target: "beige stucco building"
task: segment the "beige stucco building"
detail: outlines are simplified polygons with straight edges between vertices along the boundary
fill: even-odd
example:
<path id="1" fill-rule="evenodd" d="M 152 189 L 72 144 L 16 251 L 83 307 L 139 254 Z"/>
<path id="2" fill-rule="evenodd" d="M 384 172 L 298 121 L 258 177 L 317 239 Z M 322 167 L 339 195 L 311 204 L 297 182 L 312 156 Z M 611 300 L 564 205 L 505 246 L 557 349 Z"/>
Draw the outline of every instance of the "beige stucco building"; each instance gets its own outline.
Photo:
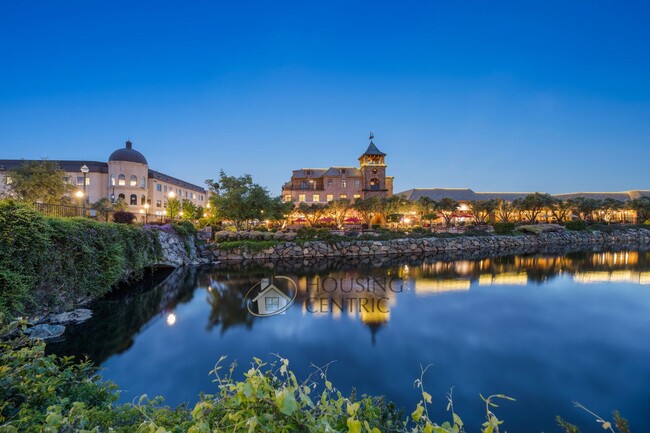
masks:
<path id="1" fill-rule="evenodd" d="M 76 191 L 84 191 L 84 174 L 81 167 L 87 167 L 88 171 L 85 177 L 85 199 L 87 204 L 91 204 L 103 198 L 107 198 L 111 201 L 124 200 L 128 206 L 129 211 L 137 213 L 145 212 L 152 215 L 165 215 L 169 198 L 175 198 L 181 201 L 187 199 L 196 205 L 205 207 L 207 203 L 207 194 L 204 188 L 151 169 L 145 156 L 133 148 L 132 143 L 127 140 L 125 147 L 115 150 L 109 157 L 107 162 L 79 160 L 54 160 L 65 173 L 64 180 L 73 186 Z M 8 193 L 8 185 L 11 181 L 8 171 L 23 164 L 27 160 L 0 160 L 0 194 Z"/>
<path id="2" fill-rule="evenodd" d="M 373 142 L 374 135 L 370 134 L 370 143 L 366 151 L 358 158 L 360 166 L 334 166 L 327 168 L 301 168 L 292 172 L 291 180 L 282 187 L 282 200 L 288 202 L 314 204 L 324 204 L 333 200 L 348 199 L 352 202 L 357 199 L 372 197 L 390 197 L 393 193 L 393 177 L 386 175 L 385 153 L 381 152 Z"/>

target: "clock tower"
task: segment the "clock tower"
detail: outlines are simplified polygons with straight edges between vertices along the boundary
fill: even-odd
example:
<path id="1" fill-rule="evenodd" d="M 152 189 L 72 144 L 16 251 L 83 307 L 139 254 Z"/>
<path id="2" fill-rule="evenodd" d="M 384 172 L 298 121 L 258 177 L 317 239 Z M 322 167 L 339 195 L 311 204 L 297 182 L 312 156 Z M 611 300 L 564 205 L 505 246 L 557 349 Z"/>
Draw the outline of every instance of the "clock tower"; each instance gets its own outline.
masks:
<path id="1" fill-rule="evenodd" d="M 371 132 L 369 137 L 370 143 L 366 151 L 359 157 L 360 169 L 362 176 L 362 194 L 363 198 L 375 197 L 382 198 L 389 197 L 392 193 L 392 178 L 387 178 L 386 173 L 386 169 L 385 158 L 386 154 L 380 151 L 373 142 L 374 134 Z"/>

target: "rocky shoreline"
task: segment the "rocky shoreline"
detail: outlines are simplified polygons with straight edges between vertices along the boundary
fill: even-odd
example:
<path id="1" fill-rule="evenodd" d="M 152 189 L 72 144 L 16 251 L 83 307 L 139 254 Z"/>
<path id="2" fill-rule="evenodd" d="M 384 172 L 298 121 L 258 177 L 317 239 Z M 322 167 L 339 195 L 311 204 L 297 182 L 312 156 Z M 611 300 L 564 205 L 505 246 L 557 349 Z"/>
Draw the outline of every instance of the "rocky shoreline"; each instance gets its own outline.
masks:
<path id="1" fill-rule="evenodd" d="M 462 256 L 466 254 L 469 258 L 479 252 L 483 254 L 493 254 L 516 253 L 523 251 L 530 253 L 547 248 L 560 247 L 582 248 L 603 247 L 636 248 L 650 244 L 650 230 L 634 228 L 609 232 L 589 231 L 567 231 L 553 232 L 536 235 L 518 235 L 514 236 L 498 235 L 444 238 L 431 237 L 427 238 L 412 238 L 389 240 L 354 240 L 330 243 L 322 241 L 288 242 L 280 242 L 258 251 L 250 251 L 246 245 L 230 249 L 219 249 L 219 243 L 199 247 L 200 262 L 235 261 L 251 260 L 264 261 L 323 258 L 350 258 L 388 256 Z"/>

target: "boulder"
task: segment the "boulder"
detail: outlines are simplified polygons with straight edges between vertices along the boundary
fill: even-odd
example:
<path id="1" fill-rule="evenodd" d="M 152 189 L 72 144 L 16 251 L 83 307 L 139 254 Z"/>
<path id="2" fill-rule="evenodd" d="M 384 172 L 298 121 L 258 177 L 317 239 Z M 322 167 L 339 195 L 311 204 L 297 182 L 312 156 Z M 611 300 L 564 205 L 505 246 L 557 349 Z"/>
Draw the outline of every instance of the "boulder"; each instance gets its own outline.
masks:
<path id="1" fill-rule="evenodd" d="M 59 324 L 68 324 L 72 323 L 76 324 L 84 322 L 92 317 L 92 311 L 88 309 L 81 308 L 68 312 L 57 314 L 49 317 L 47 321 L 50 324 L 56 325 Z"/>
<path id="2" fill-rule="evenodd" d="M 44 340 L 48 340 L 60 337 L 65 332 L 65 326 L 61 325 L 40 324 L 29 328 L 24 332 L 34 339 Z"/>

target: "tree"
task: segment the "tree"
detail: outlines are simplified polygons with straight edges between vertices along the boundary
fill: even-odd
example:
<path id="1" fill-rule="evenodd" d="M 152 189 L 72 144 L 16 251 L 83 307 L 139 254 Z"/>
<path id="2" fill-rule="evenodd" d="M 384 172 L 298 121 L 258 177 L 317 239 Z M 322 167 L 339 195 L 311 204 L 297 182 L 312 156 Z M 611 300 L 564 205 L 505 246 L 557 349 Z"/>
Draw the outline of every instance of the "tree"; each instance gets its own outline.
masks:
<path id="1" fill-rule="evenodd" d="M 482 200 L 480 201 L 473 201 L 469 203 L 471 213 L 473 217 L 476 224 L 486 224 L 488 217 L 497 209 L 497 204 L 495 200 Z"/>
<path id="2" fill-rule="evenodd" d="M 511 202 L 507 201 L 503 199 L 496 199 L 496 205 L 495 214 L 497 219 L 502 222 L 509 222 L 513 219 L 515 210 Z"/>
<path id="3" fill-rule="evenodd" d="M 593 221 L 593 212 L 599 209 L 601 205 L 600 200 L 595 199 L 591 198 L 581 197 L 577 197 L 569 200 L 573 212 L 583 221 Z"/>
<path id="4" fill-rule="evenodd" d="M 351 208 L 350 201 L 347 199 L 339 199 L 330 201 L 327 206 L 327 214 L 333 218 L 337 228 L 341 229 L 349 212 Z"/>
<path id="5" fill-rule="evenodd" d="M 601 219 L 609 222 L 616 212 L 625 209 L 625 203 L 619 200 L 614 199 L 610 198 L 605 198 L 602 202 L 599 211 L 599 215 L 602 211 Z"/>
<path id="6" fill-rule="evenodd" d="M 424 196 L 423 196 L 418 199 L 416 203 L 416 207 L 420 213 L 421 219 L 420 218 L 421 224 L 424 220 L 429 221 L 431 231 L 433 231 L 433 221 L 438 218 L 438 206 L 434 199 Z"/>
<path id="7" fill-rule="evenodd" d="M 264 212 L 273 208 L 274 202 L 269 193 L 265 188 L 253 182 L 252 177 L 248 174 L 239 177 L 229 176 L 221 169 L 220 174 L 219 184 L 209 179 L 206 183 L 212 193 L 210 201 L 218 218 L 223 220 L 232 222 L 237 230 L 248 229 L 254 221 L 258 221 L 264 219 Z"/>
<path id="8" fill-rule="evenodd" d="M 288 219 L 294 208 L 293 202 L 284 202 L 281 197 L 276 197 L 272 199 L 272 200 L 269 208 L 265 211 L 266 218 L 270 221 L 280 221 L 283 227 L 287 225 Z"/>
<path id="9" fill-rule="evenodd" d="M 64 179 L 65 172 L 60 169 L 57 163 L 45 160 L 39 161 L 27 161 L 8 172 L 7 178 L 10 194 L 17 200 L 31 204 L 37 202 L 58 204 L 67 201 L 66 195 L 70 193 L 72 188 L 70 184 L 66 183 Z"/>
<path id="10" fill-rule="evenodd" d="M 557 198 L 552 198 L 550 209 L 551 213 L 556 220 L 560 222 L 567 220 L 570 216 L 572 208 L 572 205 L 570 201 Z"/>
<path id="11" fill-rule="evenodd" d="M 301 203 L 298 207 L 297 211 L 303 214 L 310 226 L 315 226 L 320 219 L 325 215 L 326 211 L 326 205 L 318 203 L 309 204 L 305 203 Z"/>
<path id="12" fill-rule="evenodd" d="M 637 223 L 642 223 L 646 221 L 650 218 L 650 197 L 641 197 L 634 199 L 628 203 L 628 208 L 636 212 L 637 216 Z"/>
<path id="13" fill-rule="evenodd" d="M 379 206 L 378 211 L 385 217 L 386 221 L 393 223 L 399 223 L 404 217 L 406 212 L 408 212 L 411 206 L 411 202 L 400 196 L 395 195 L 387 198 L 381 198 L 379 201 Z"/>
<path id="14" fill-rule="evenodd" d="M 357 199 L 353 205 L 353 209 L 358 213 L 362 220 L 365 224 L 369 225 L 375 215 L 379 213 L 381 207 L 380 200 L 376 197 L 370 197 L 365 199 Z"/>
<path id="15" fill-rule="evenodd" d="M 440 215 L 443 219 L 446 227 L 450 227 L 451 221 L 454 217 L 454 214 L 457 210 L 459 206 L 459 203 L 451 198 L 445 197 L 447 198 L 442 198 L 438 204 L 438 211 Z"/>
<path id="16" fill-rule="evenodd" d="M 181 207 L 181 203 L 176 197 L 168 199 L 167 214 L 168 215 L 172 218 L 178 218 L 180 217 Z"/>
<path id="17" fill-rule="evenodd" d="M 532 224 L 536 222 L 538 216 L 546 209 L 552 208 L 553 197 L 546 193 L 537 193 L 530 194 L 523 198 L 520 198 L 513 201 L 513 206 L 525 216 L 530 224 Z"/>
<path id="18" fill-rule="evenodd" d="M 99 213 L 104 215 L 106 221 L 108 222 L 109 216 L 109 212 L 113 209 L 113 205 L 108 198 L 101 198 L 96 202 L 91 205 L 91 208 Z"/>
<path id="19" fill-rule="evenodd" d="M 191 220 L 198 219 L 203 217 L 203 211 L 201 207 L 200 214 L 198 208 L 191 200 L 187 199 L 183 199 L 181 203 L 181 209 L 182 215 L 180 215 L 182 219 Z"/>

